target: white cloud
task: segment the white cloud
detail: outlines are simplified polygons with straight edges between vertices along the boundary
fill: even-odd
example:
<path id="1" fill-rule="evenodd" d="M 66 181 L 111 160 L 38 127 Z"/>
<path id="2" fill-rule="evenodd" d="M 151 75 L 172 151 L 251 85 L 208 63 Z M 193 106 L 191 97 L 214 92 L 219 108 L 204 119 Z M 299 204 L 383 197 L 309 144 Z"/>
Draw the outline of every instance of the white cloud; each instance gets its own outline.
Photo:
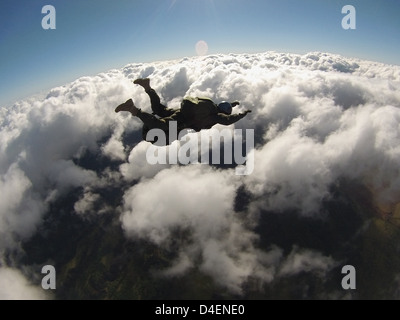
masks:
<path id="1" fill-rule="evenodd" d="M 263 254 L 254 247 L 254 235 L 244 227 L 243 222 L 235 213 L 232 208 L 238 181 L 232 171 L 217 171 L 203 165 L 181 167 L 173 167 L 162 171 L 150 180 L 146 180 L 130 189 L 125 195 L 123 213 L 121 217 L 122 225 L 128 236 L 146 238 L 163 247 L 168 249 L 172 242 L 177 242 L 182 249 L 178 260 L 174 266 L 163 272 L 168 275 L 176 275 L 188 270 L 200 259 L 200 269 L 209 274 L 218 282 L 237 293 L 241 293 L 241 285 L 250 277 L 255 277 L 270 281 L 272 277 L 272 271 L 263 267 Z M 177 230 L 190 231 L 182 238 L 175 238 Z"/>
<path id="2" fill-rule="evenodd" d="M 16 248 L 20 240 L 26 239 L 33 234 L 41 216 L 41 212 L 45 206 L 36 199 L 30 191 L 32 185 L 25 175 L 17 165 L 12 165 L 6 173 L 0 177 L 0 193 L 2 196 L 2 200 L 0 204 L 0 234 L 2 239 L 0 247 L 0 253 L 3 253 L 6 248 Z"/>
<path id="3" fill-rule="evenodd" d="M 103 153 L 113 160 L 118 160 L 122 161 L 126 159 L 125 149 L 121 140 L 114 136 L 112 136 L 107 142 L 107 143 L 102 146 L 102 149 Z"/>
<path id="4" fill-rule="evenodd" d="M 329 270 L 335 266 L 335 262 L 331 257 L 327 257 L 318 252 L 306 249 L 302 250 L 295 246 L 290 253 L 282 263 L 279 272 L 279 276 L 294 275 L 304 272 L 313 272 L 318 273 L 320 277 L 324 277 Z"/>
<path id="5" fill-rule="evenodd" d="M 82 198 L 75 203 L 74 208 L 75 212 L 82 215 L 87 213 L 93 210 L 96 202 L 100 200 L 100 196 L 97 194 L 88 191 L 86 192 L 85 192 Z"/>
<path id="6" fill-rule="evenodd" d="M 161 170 L 169 167 L 169 164 L 154 164 L 152 165 L 148 163 L 146 154 L 150 143 L 143 141 L 138 144 L 132 149 L 128 158 L 128 162 L 121 165 L 120 168 L 121 173 L 126 180 L 130 181 L 141 178 L 150 178 L 155 176 Z M 163 149 L 168 150 L 168 147 L 163 147 Z"/>
<path id="7" fill-rule="evenodd" d="M 0 300 L 41 300 L 48 299 L 51 297 L 44 289 L 35 286 L 29 283 L 21 272 L 10 268 L 6 268 L 0 267 Z"/>
<path id="8" fill-rule="evenodd" d="M 305 215 L 318 215 L 322 201 L 329 197 L 330 186 L 341 177 L 356 179 L 372 190 L 377 204 L 390 207 L 399 202 L 400 192 L 400 67 L 315 52 L 304 55 L 268 52 L 259 54 L 215 55 L 162 62 L 133 64 L 92 77 L 83 77 L 67 85 L 52 89 L 44 99 L 21 101 L 8 110 L 1 109 L 0 154 L 0 191 L 3 196 L 0 206 L 0 229 L 2 255 L 8 249 L 18 247 L 20 241 L 34 234 L 50 203 L 74 188 L 81 188 L 81 195 L 73 208 L 82 216 L 97 209 L 102 200 L 100 189 L 128 182 L 137 183 L 125 191 L 121 223 L 128 236 L 145 238 L 168 249 L 177 229 L 189 230 L 192 243 L 178 238 L 179 248 L 176 262 L 164 271 L 165 275 L 177 276 L 194 267 L 210 275 L 222 285 L 240 294 L 244 283 L 254 277 L 265 283 L 271 282 L 283 260 L 281 275 L 296 274 L 297 270 L 328 270 L 333 261 L 313 251 L 298 249 L 285 258 L 280 248 L 273 248 L 266 252 L 257 248 L 257 236 L 251 227 L 258 221 L 239 216 L 233 209 L 238 186 L 244 186 L 252 198 L 246 217 L 264 210 L 281 211 L 292 209 Z M 236 124 L 235 128 L 255 128 L 257 145 L 254 154 L 255 168 L 251 175 L 238 178 L 232 169 L 212 169 L 206 165 L 151 165 L 146 161 L 147 142 L 136 143 L 132 136 L 140 134 L 141 122 L 128 114 L 113 112 L 116 106 L 130 98 L 144 111 L 150 111 L 149 99 L 143 89 L 131 83 L 134 78 L 151 76 L 152 84 L 167 106 L 179 107 L 180 99 L 186 95 L 206 95 L 216 100 L 239 100 L 242 104 L 234 112 L 250 109 L 254 111 Z"/>
<path id="9" fill-rule="evenodd" d="M 0 153 L 0 191 L 3 195 L 0 210 L 1 261 L 7 249 L 18 253 L 16 259 L 23 253 L 18 251 L 21 244 L 36 232 L 36 228 L 40 225 L 50 203 L 56 201 L 59 196 L 66 195 L 72 188 L 88 186 L 104 183 L 105 176 L 98 176 L 94 171 L 85 169 L 73 162 L 83 157 L 86 151 L 96 153 L 100 151 L 99 140 L 109 134 L 114 123 L 115 106 L 123 96 L 128 96 L 130 84 L 120 71 L 111 71 L 106 74 L 101 74 L 95 77 L 87 77 L 79 79 L 68 85 L 52 89 L 43 100 L 32 100 L 18 102 L 10 109 L 1 111 Z M 130 119 L 121 119 L 117 122 L 129 131 L 133 128 Z M 17 278 L 22 278 L 18 271 L 6 269 L 8 273 Z M 21 290 L 12 291 L 10 286 L 11 298 L 19 296 Z M 13 255 L 8 255 L 8 261 L 13 260 Z M 9 280 L 5 284 L 10 284 Z"/>
<path id="10" fill-rule="evenodd" d="M 125 195 L 124 213 L 121 218 L 123 224 L 128 234 L 138 236 L 148 236 L 156 243 L 160 244 L 168 241 L 173 228 L 179 226 L 194 228 L 202 234 L 212 234 L 220 232 L 224 222 L 232 212 L 232 203 L 235 193 L 235 187 L 232 182 L 228 183 L 231 179 L 227 173 L 209 169 L 201 164 L 188 167 L 174 167 L 162 171 L 151 180 L 145 180 L 131 188 Z"/>

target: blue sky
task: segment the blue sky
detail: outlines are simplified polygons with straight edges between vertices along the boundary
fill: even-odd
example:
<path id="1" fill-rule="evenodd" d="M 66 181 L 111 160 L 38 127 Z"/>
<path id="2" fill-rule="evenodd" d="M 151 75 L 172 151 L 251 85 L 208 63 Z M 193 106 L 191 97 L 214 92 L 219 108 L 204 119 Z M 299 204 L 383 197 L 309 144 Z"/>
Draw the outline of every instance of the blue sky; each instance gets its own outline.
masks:
<path id="1" fill-rule="evenodd" d="M 301 53 L 316 51 L 338 53 L 347 56 L 400 65 L 400 1 L 395 0 L 185 0 L 36 0 L 0 0 L 0 106 L 7 106 L 19 99 L 71 81 L 81 76 L 94 74 L 114 68 L 118 68 L 130 63 L 172 59 L 196 55 L 195 44 L 200 40 L 207 41 L 209 53 L 236 53 L 274 51 Z M 344 30 L 340 24 L 344 16 L 341 12 L 342 7 L 349 4 L 356 8 L 356 30 Z M 41 12 L 44 5 L 53 5 L 56 10 L 56 30 L 44 30 L 41 25 L 42 19 L 46 15 Z"/>

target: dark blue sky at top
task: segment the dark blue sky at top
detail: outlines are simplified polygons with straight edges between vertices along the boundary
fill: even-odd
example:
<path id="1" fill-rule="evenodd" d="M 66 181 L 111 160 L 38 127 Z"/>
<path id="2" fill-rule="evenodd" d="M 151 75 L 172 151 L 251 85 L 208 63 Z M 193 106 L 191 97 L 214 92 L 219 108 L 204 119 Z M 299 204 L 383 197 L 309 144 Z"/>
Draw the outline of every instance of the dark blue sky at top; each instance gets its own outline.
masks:
<path id="1" fill-rule="evenodd" d="M 71 81 L 81 76 L 94 74 L 131 63 L 176 59 L 196 55 L 195 45 L 200 39 L 208 43 L 208 54 L 221 53 L 237 53 L 273 51 L 300 53 L 318 51 L 342 54 L 347 57 L 353 57 L 400 65 L 400 42 L 399 38 L 400 24 L 400 1 L 395 0 L 238 0 L 67 0 L 1 0 L 0 5 L 0 106 L 7 106 L 19 99 Z M 340 24 L 344 16 L 341 12 L 342 7 L 349 4 L 356 8 L 356 30 L 344 30 Z M 44 30 L 41 25 L 44 15 L 41 11 L 44 5 L 53 5 L 56 10 L 56 30 Z"/>

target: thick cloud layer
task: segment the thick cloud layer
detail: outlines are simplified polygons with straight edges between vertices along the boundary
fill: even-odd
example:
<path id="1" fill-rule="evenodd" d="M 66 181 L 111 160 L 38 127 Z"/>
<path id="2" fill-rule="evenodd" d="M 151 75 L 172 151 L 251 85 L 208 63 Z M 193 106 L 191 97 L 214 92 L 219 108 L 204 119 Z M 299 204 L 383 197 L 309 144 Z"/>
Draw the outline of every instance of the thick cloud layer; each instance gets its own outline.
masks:
<path id="1" fill-rule="evenodd" d="M 27 281 L 5 256 L 11 251 L 18 251 L 21 243 L 36 233 L 50 205 L 73 190 L 80 190 L 80 197 L 73 206 L 75 213 L 83 217 L 118 210 L 120 222 L 127 237 L 146 239 L 167 250 L 175 250 L 176 262 L 167 269 L 159 271 L 161 275 L 177 277 L 194 268 L 210 276 L 220 285 L 237 294 L 242 294 L 244 284 L 252 279 L 267 284 L 274 279 L 304 272 L 317 272 L 321 277 L 337 263 L 330 257 L 309 248 L 294 248 L 288 254 L 275 245 L 266 251 L 257 248 L 258 237 L 255 231 L 262 211 L 280 212 L 294 210 L 304 216 L 319 216 L 322 203 L 329 198 L 331 185 L 343 178 L 358 180 L 372 191 L 374 205 L 389 211 L 400 202 L 400 67 L 346 58 L 331 54 L 317 53 L 302 55 L 278 53 L 217 55 L 143 64 L 133 64 L 92 77 L 83 77 L 70 84 L 51 90 L 45 99 L 21 101 L 8 110 L 1 109 L 0 156 L 0 191 L 3 196 L 0 208 L 1 263 L 0 283 L 9 283 L 9 279 L 23 287 Z M 114 107 L 131 97 L 142 110 L 150 112 L 150 102 L 143 89 L 131 83 L 137 77 L 150 77 L 152 85 L 168 106 L 178 108 L 184 95 L 207 96 L 216 101 L 238 100 L 242 103 L 234 112 L 250 109 L 254 111 L 230 128 L 255 129 L 254 172 L 247 176 L 236 176 L 233 168 L 216 168 L 205 164 L 173 165 L 150 165 L 146 160 L 147 142 L 140 142 L 141 122 L 125 113 L 114 114 Z M 115 209 L 108 206 L 102 189 L 119 186 L 123 192 L 120 207 Z M 240 187 L 249 193 L 251 201 L 245 209 L 235 211 L 235 201 Z M 11 291 L 6 284 L 0 290 L 1 297 L 27 297 L 19 290 Z M 44 298 L 42 294 L 32 290 L 30 297 Z"/>
<path id="2" fill-rule="evenodd" d="M 27 281 L 23 274 L 15 269 L 7 268 L 0 268 L 0 300 L 38 300 L 49 299 L 50 297 L 44 290 L 35 287 Z"/>

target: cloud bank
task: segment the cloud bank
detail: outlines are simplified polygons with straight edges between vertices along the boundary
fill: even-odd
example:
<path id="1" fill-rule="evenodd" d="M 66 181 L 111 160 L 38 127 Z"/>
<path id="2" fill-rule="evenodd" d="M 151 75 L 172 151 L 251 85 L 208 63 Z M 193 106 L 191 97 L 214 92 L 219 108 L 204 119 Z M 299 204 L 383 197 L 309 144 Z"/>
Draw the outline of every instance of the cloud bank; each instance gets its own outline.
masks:
<path id="1" fill-rule="evenodd" d="M 348 58 L 326 53 L 294 54 L 268 52 L 259 54 L 214 55 L 171 61 L 132 64 L 91 77 L 84 77 L 64 86 L 52 89 L 44 99 L 17 102 L 11 109 L 1 109 L 0 154 L 0 191 L 3 196 L 0 206 L 0 283 L 0 296 L 6 298 L 44 298 L 43 291 L 34 289 L 26 296 L 23 290 L 10 291 L 9 281 L 25 287 L 30 279 L 26 279 L 19 270 L 30 265 L 17 266 L 18 256 L 26 254 L 20 245 L 41 230 L 44 218 L 53 204 L 71 192 L 79 192 L 79 198 L 73 205 L 73 213 L 83 218 L 110 213 L 119 216 L 118 221 L 128 239 L 145 239 L 176 254 L 175 263 L 157 273 L 164 277 L 178 277 L 194 269 L 211 277 L 217 284 L 238 295 L 242 295 L 245 285 L 253 281 L 262 287 L 275 279 L 302 273 L 314 273 L 322 279 L 338 263 L 328 254 L 296 246 L 288 252 L 272 242 L 266 250 L 259 247 L 260 237 L 256 231 L 263 212 L 281 213 L 289 210 L 301 217 L 322 218 L 324 201 L 331 199 L 331 186 L 343 179 L 356 180 L 371 191 L 373 205 L 389 212 L 400 202 L 400 67 Z M 168 106 L 178 108 L 184 95 L 207 96 L 216 101 L 238 100 L 242 103 L 234 112 L 251 109 L 252 113 L 230 128 L 255 130 L 254 171 L 250 176 L 237 177 L 233 168 L 221 168 L 204 165 L 151 165 L 145 160 L 148 143 L 140 141 L 141 122 L 127 114 L 115 114 L 114 107 L 131 97 L 142 110 L 150 112 L 150 102 L 143 90 L 131 82 L 138 77 L 150 77 L 152 85 Z M 121 189 L 122 195 L 116 208 L 104 190 L 111 187 Z M 241 190 L 246 190 L 248 205 L 238 209 L 236 204 Z"/>

